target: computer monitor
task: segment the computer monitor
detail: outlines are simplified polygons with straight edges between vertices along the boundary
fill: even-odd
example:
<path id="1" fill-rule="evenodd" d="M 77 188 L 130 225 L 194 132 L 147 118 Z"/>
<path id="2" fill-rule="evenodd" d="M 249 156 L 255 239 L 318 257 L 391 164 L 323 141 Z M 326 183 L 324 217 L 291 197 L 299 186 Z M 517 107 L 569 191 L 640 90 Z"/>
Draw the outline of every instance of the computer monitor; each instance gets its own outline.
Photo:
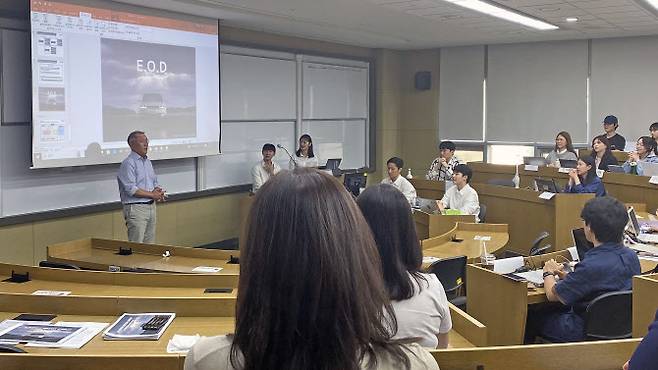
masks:
<path id="1" fill-rule="evenodd" d="M 557 185 L 553 179 L 549 179 L 535 178 L 535 185 L 538 191 L 555 193 L 559 193 L 560 191 L 559 187 Z"/>
<path id="2" fill-rule="evenodd" d="M 342 160 L 341 158 L 335 158 L 331 159 L 328 159 L 325 166 L 325 169 L 334 171 L 332 170 L 338 169 L 340 164 Z"/>
<path id="3" fill-rule="evenodd" d="M 577 164 L 577 160 L 560 159 L 560 167 L 565 168 L 576 168 Z"/>
<path id="4" fill-rule="evenodd" d="M 546 159 L 543 157 L 523 157 L 524 164 L 526 165 L 545 166 L 546 164 Z"/>
<path id="5" fill-rule="evenodd" d="M 625 172 L 623 168 L 623 166 L 617 165 L 609 165 L 608 167 L 608 171 L 614 173 L 623 173 Z"/>
<path id="6" fill-rule="evenodd" d="M 367 179 L 365 173 L 355 172 L 357 173 L 344 173 L 344 185 L 347 190 L 356 197 L 360 194 L 360 189 L 366 187 L 366 183 Z"/>
<path id="7" fill-rule="evenodd" d="M 583 261 L 587 252 L 595 246 L 586 238 L 583 227 L 578 229 L 573 229 L 572 234 L 573 240 L 576 247 L 580 262 Z"/>

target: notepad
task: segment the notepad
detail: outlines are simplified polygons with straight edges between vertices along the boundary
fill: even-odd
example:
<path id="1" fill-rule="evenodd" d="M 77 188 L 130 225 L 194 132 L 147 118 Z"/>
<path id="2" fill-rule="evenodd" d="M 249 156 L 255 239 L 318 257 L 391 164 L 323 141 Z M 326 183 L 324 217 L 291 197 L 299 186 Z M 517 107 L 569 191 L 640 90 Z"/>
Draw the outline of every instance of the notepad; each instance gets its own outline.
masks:
<path id="1" fill-rule="evenodd" d="M 194 272 L 205 273 L 215 273 L 220 271 L 224 268 L 219 267 L 205 266 L 198 266 L 191 270 Z"/>

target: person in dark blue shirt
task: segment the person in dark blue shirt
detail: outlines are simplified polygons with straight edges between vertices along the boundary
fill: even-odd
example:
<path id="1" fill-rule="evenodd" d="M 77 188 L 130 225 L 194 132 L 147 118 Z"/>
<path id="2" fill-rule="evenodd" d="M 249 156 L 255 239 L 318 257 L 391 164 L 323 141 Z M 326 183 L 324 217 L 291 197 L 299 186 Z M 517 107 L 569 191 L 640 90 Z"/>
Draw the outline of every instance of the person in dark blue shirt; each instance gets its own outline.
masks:
<path id="1" fill-rule="evenodd" d="M 570 193 L 595 193 L 598 198 L 606 195 L 606 192 L 603 183 L 597 175 L 595 162 L 594 158 L 587 156 L 583 156 L 578 159 L 577 163 L 577 167 L 569 172 L 569 182 L 565 188 L 565 192 Z"/>
<path id="2" fill-rule="evenodd" d="M 649 330 L 647 334 L 643 339 L 636 349 L 628 362 L 623 367 L 624 370 L 655 370 L 658 363 L 658 312 L 657 310 L 654 322 L 649 326 Z"/>
<path id="3" fill-rule="evenodd" d="M 577 265 L 572 273 L 563 272 L 562 265 L 553 260 L 547 261 L 544 266 L 544 286 L 548 301 L 562 303 L 559 307 L 544 315 L 539 331 L 542 337 L 553 342 L 566 342 L 585 340 L 584 320 L 581 314 L 588 302 L 605 293 L 632 289 L 632 277 L 641 273 L 639 260 L 635 252 L 622 244 L 623 233 L 628 220 L 626 208 L 622 203 L 611 197 L 598 197 L 587 202 L 580 214 L 585 223 L 584 230 L 586 238 L 595 246 L 587 252 L 584 259 Z M 560 278 L 559 282 L 555 279 L 557 274 Z"/>

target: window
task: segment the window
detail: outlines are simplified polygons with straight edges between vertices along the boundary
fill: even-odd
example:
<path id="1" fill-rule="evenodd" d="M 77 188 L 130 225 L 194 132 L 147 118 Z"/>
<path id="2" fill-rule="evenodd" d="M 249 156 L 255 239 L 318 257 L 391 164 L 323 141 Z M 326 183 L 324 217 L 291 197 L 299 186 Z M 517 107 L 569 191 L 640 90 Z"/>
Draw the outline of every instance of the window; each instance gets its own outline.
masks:
<path id="1" fill-rule="evenodd" d="M 528 145 L 488 145 L 488 162 L 494 164 L 501 164 L 514 165 L 523 163 L 523 157 L 529 157 L 534 156 L 535 151 L 534 146 Z"/>

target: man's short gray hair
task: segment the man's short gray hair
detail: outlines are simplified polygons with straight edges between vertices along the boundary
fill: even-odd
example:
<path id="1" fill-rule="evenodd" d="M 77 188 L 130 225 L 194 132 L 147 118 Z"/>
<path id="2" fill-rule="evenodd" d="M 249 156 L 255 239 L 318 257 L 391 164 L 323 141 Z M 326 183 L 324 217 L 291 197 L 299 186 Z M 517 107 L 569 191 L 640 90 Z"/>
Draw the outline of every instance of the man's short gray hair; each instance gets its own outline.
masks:
<path id="1" fill-rule="evenodd" d="M 134 131 L 130 133 L 127 139 L 128 144 L 131 145 L 131 143 L 134 139 L 135 141 L 136 136 L 141 134 L 145 134 L 145 132 L 141 131 Z"/>

